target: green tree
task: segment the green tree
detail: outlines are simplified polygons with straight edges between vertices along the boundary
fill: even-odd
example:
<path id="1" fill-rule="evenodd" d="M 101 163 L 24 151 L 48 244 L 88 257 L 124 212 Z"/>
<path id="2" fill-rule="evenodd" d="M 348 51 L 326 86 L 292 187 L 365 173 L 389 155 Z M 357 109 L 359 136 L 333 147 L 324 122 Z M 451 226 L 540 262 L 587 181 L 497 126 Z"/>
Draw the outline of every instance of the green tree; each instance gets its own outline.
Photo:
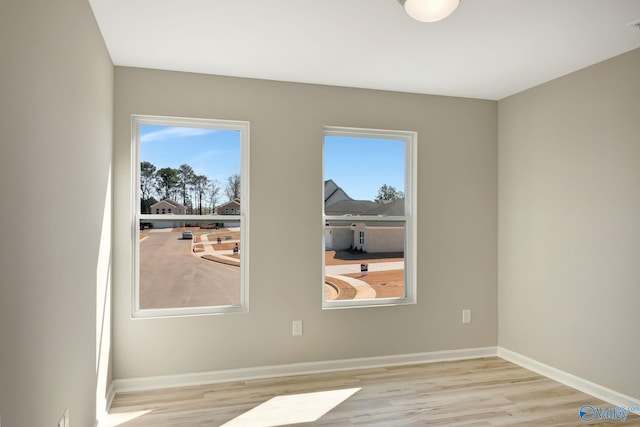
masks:
<path id="1" fill-rule="evenodd" d="M 142 161 L 140 167 L 140 181 L 141 213 L 151 213 L 150 208 L 151 204 L 155 203 L 155 199 L 153 199 L 152 194 L 156 185 L 156 167 L 151 163 L 147 161 Z"/>
<path id="2" fill-rule="evenodd" d="M 188 197 L 189 189 L 193 187 L 195 183 L 194 182 L 196 175 L 192 167 L 186 164 L 182 164 L 177 170 L 177 176 L 179 180 L 180 193 L 182 198 L 182 205 L 186 206 L 191 203 L 188 203 Z"/>
<path id="3" fill-rule="evenodd" d="M 157 189 L 161 199 L 170 199 L 175 192 L 179 185 L 180 181 L 178 177 L 178 170 L 170 167 L 160 168 L 156 173 L 157 179 Z"/>
<path id="4" fill-rule="evenodd" d="M 404 193 L 398 190 L 394 187 L 390 185 L 384 184 L 379 189 L 377 195 L 375 199 L 376 202 L 397 200 L 404 198 Z"/>

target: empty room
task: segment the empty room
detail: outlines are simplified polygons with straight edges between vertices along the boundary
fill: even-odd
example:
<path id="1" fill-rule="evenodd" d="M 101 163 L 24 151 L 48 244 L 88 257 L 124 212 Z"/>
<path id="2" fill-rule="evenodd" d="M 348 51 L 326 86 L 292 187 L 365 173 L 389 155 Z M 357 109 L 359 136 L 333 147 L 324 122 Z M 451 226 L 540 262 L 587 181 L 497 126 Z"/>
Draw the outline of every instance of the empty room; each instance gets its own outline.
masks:
<path id="1" fill-rule="evenodd" d="M 297 425 L 599 426 L 640 425 L 640 17 L 639 0 L 71 0 L 0 0 L 0 176 L 3 188 L 0 306 L 0 427 L 266 426 Z"/>

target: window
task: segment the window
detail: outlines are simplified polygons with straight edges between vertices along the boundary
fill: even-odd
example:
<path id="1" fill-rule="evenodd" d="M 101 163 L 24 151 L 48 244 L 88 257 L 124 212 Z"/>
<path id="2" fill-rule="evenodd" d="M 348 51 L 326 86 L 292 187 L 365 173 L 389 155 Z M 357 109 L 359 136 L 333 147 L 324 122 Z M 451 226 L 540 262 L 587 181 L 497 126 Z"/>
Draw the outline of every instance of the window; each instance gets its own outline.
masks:
<path id="1" fill-rule="evenodd" d="M 133 288 L 133 317 L 158 317 L 228 313 L 248 310 L 248 170 L 249 122 L 143 116 L 134 116 L 132 123 L 132 139 L 135 145 L 135 225 L 133 233 L 134 259 Z M 235 199 L 239 200 L 238 215 L 231 220 L 216 213 L 217 207 Z M 167 211 L 172 216 L 163 215 Z"/>
<path id="2" fill-rule="evenodd" d="M 229 208 L 227 208 L 229 207 L 225 208 L 225 212 L 223 213 L 228 214 L 229 214 Z"/>
<path id="3" fill-rule="evenodd" d="M 406 304 L 416 303 L 415 239 L 416 172 L 416 156 L 417 136 L 415 132 L 326 127 L 324 131 L 323 163 L 324 199 L 323 225 L 324 231 L 323 308 L 338 308 Z"/>

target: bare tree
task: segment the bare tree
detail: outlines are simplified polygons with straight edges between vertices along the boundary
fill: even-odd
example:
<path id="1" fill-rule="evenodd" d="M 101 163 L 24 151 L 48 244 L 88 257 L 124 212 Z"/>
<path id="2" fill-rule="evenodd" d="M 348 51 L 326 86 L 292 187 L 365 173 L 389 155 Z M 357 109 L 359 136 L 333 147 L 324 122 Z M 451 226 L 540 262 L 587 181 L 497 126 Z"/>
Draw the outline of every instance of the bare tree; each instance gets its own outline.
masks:
<path id="1" fill-rule="evenodd" d="M 196 192 L 198 207 L 199 214 L 202 215 L 202 201 L 203 197 L 206 193 L 210 182 L 208 178 L 204 175 L 196 175 L 193 180 L 194 186 Z"/>
<path id="2" fill-rule="evenodd" d="M 240 174 L 234 174 L 229 176 L 227 182 L 226 189 L 225 187 L 225 192 L 227 196 L 230 201 L 236 199 L 240 198 L 240 193 L 241 179 Z"/>
<path id="3" fill-rule="evenodd" d="M 209 209 L 212 213 L 214 209 L 218 202 L 219 196 L 220 196 L 221 186 L 219 182 L 215 180 L 211 180 L 207 188 L 207 196 L 209 203 Z"/>

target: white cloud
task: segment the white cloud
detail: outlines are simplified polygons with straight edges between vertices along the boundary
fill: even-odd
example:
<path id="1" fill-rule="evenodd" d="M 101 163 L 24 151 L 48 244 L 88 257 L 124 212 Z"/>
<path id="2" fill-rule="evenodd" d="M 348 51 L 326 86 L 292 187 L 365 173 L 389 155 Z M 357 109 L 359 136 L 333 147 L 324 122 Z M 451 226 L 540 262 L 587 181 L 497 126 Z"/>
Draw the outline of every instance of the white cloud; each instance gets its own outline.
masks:
<path id="1" fill-rule="evenodd" d="M 164 141 L 169 139 L 193 137 L 211 134 L 217 132 L 217 130 L 213 129 L 192 128 L 180 127 L 169 127 L 162 130 L 152 132 L 141 136 L 141 142 L 147 142 Z"/>

